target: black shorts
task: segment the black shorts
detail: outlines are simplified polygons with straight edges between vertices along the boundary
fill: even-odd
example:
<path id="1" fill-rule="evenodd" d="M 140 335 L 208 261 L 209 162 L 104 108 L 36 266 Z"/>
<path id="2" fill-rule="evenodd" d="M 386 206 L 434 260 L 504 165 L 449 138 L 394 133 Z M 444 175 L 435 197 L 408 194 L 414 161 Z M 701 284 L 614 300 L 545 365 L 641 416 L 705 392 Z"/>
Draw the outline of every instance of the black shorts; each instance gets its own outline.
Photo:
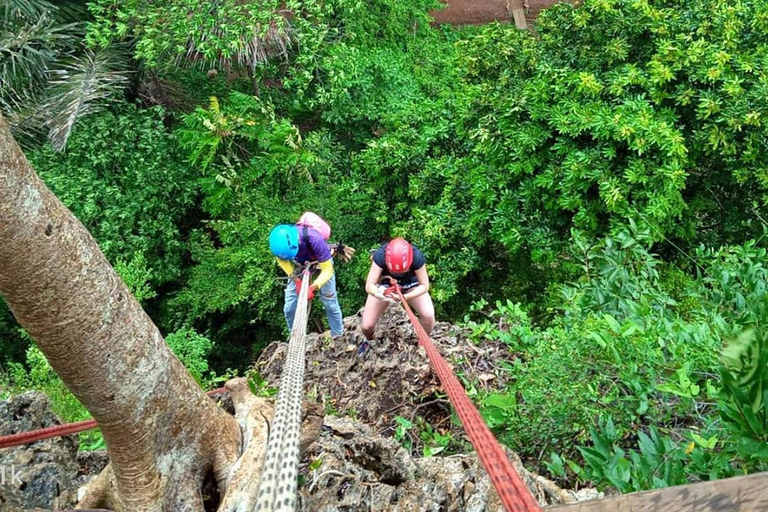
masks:
<path id="1" fill-rule="evenodd" d="M 418 280 L 409 281 L 404 283 L 397 281 L 403 291 L 409 290 L 415 287 L 419 284 Z M 390 286 L 391 284 L 388 276 L 380 281 L 380 285 Z"/>

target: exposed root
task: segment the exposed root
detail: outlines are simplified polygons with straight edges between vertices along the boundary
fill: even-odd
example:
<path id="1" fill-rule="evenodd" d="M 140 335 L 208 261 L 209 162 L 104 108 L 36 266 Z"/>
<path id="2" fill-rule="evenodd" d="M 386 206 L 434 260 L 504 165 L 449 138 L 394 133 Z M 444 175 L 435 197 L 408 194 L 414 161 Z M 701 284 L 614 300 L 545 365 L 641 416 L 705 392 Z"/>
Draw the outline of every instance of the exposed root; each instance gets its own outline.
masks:
<path id="1" fill-rule="evenodd" d="M 78 494 L 78 502 L 76 508 L 81 509 L 97 509 L 102 508 L 114 510 L 122 509 L 118 501 L 117 485 L 111 462 L 95 477 L 85 486 L 79 489 Z"/>
<path id="2" fill-rule="evenodd" d="M 219 512 L 251 511 L 255 505 L 258 488 L 258 478 L 262 464 L 269 434 L 270 423 L 274 414 L 274 410 L 271 404 L 264 399 L 253 395 L 248 388 L 247 381 L 241 377 L 227 382 L 226 387 L 229 391 L 234 403 L 236 420 L 242 431 L 243 437 L 242 454 L 233 467 L 228 481 L 227 490 L 218 509 Z"/>
<path id="3" fill-rule="evenodd" d="M 235 417 L 243 432 L 243 452 L 233 468 L 227 491 L 219 507 L 217 512 L 244 512 L 253 510 L 256 502 L 259 480 L 274 411 L 273 407 L 267 400 L 253 395 L 250 391 L 245 379 L 237 378 L 227 382 L 226 386 L 230 393 L 235 407 Z M 318 438 L 323 421 L 323 412 L 321 407 L 304 403 L 304 414 L 300 444 L 300 452 L 305 450 Z"/>
<path id="4" fill-rule="evenodd" d="M 234 404 L 236 421 L 242 434 L 242 441 L 237 447 L 231 443 L 223 443 L 220 448 L 226 453 L 215 452 L 210 464 L 223 497 L 218 508 L 218 512 L 244 512 L 253 510 L 257 495 L 259 478 L 261 471 L 274 410 L 273 406 L 267 399 L 253 395 L 250 391 L 246 379 L 236 378 L 227 382 L 226 387 Z M 104 470 L 79 491 L 79 501 L 77 507 L 83 509 L 91 509 L 102 508 L 119 511 L 125 509 L 119 498 L 116 478 L 111 463 Z M 304 451 L 318 438 L 323 422 L 323 409 L 315 404 L 304 403 L 304 413 L 300 443 L 300 451 Z M 199 490 L 184 488 L 183 493 L 187 498 L 180 496 L 182 490 L 178 487 L 175 496 L 170 499 L 176 502 L 183 501 L 195 510 L 202 510 L 202 504 L 193 503 L 195 496 L 199 496 Z M 228 453 L 233 446 L 239 451 L 236 460 Z"/>

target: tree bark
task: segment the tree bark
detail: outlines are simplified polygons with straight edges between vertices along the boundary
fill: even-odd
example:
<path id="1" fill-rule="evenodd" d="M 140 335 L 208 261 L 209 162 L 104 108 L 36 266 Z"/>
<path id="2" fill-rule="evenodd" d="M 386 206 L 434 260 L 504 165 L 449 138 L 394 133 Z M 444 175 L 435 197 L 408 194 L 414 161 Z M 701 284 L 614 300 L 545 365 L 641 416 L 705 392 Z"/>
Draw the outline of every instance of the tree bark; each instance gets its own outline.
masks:
<path id="1" fill-rule="evenodd" d="M 85 228 L 36 176 L 0 115 L 0 292 L 21 325 L 30 333 L 59 376 L 99 423 L 106 441 L 117 490 L 116 509 L 127 511 L 201 511 L 203 478 L 213 470 L 223 496 L 227 479 L 240 451 L 241 432 L 234 418 L 217 407 L 205 394 L 166 345 L 159 331 L 130 293 Z"/>

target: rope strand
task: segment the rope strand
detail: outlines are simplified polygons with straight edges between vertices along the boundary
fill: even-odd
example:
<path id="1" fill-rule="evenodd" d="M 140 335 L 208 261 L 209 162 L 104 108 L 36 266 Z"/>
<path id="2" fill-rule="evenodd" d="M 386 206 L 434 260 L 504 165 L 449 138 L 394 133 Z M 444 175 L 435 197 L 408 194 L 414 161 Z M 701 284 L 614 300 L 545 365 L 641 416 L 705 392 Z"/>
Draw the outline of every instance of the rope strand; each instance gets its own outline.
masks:
<path id="1" fill-rule="evenodd" d="M 3 436 L 0 436 L 0 449 L 8 448 L 23 445 L 50 438 L 70 435 L 98 427 L 96 420 L 91 419 L 73 423 L 53 426 L 26 432 Z M 210 396 L 227 390 L 222 387 L 206 393 Z"/>
<path id="2" fill-rule="evenodd" d="M 294 512 L 296 505 L 299 457 L 299 442 L 304 379 L 306 343 L 306 330 L 308 314 L 308 294 L 310 275 L 309 269 L 305 269 L 302 278 L 302 286 L 299 292 L 298 302 L 285 363 L 283 368 L 275 412 L 268 440 L 255 510 L 259 512 Z"/>
<path id="3" fill-rule="evenodd" d="M 418 336 L 420 345 L 424 348 L 431 363 L 450 399 L 482 464 L 488 473 L 492 483 L 499 495 L 504 506 L 508 512 L 542 512 L 541 508 L 519 476 L 500 445 L 493 435 L 450 368 L 442 357 L 414 314 L 404 297 L 399 286 L 395 287 L 402 304 Z"/>

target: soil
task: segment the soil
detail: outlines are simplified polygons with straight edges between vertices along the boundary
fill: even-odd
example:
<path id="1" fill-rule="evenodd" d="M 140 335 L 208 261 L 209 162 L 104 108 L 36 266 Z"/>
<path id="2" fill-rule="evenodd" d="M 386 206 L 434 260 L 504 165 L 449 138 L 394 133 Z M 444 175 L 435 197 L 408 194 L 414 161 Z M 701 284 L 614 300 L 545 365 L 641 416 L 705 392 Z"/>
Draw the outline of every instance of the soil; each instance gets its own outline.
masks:
<path id="1" fill-rule="evenodd" d="M 495 21 L 504 22 L 514 22 L 512 15 L 513 0 L 441 0 L 448 5 L 443 9 L 432 13 L 436 23 L 446 23 L 456 25 L 472 25 L 488 23 Z M 540 11 L 559 2 L 559 0 L 522 0 L 526 15 L 526 19 L 530 23 L 537 17 Z"/>

